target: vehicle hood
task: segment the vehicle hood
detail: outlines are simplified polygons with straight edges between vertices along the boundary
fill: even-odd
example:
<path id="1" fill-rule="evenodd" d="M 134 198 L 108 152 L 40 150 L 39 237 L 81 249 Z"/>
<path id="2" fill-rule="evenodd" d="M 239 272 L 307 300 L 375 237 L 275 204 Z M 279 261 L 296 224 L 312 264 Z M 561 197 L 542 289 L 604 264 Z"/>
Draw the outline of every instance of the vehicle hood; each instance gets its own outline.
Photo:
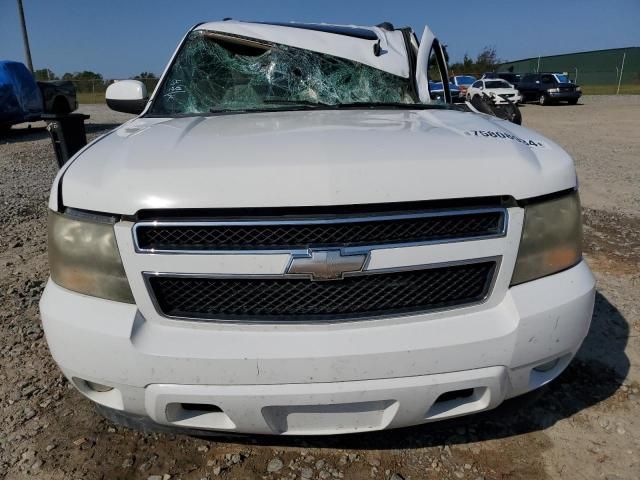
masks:
<path id="1" fill-rule="evenodd" d="M 100 212 L 133 214 L 142 209 L 256 207 L 362 204 L 509 195 L 519 199 L 534 197 L 574 187 L 576 179 L 572 160 L 558 145 L 536 133 L 495 117 L 453 110 L 363 110 L 357 109 L 274 112 L 190 117 L 169 119 L 137 118 L 93 142 L 72 160 L 62 178 L 62 201 L 65 206 Z M 54 188 L 52 199 L 59 198 Z"/>

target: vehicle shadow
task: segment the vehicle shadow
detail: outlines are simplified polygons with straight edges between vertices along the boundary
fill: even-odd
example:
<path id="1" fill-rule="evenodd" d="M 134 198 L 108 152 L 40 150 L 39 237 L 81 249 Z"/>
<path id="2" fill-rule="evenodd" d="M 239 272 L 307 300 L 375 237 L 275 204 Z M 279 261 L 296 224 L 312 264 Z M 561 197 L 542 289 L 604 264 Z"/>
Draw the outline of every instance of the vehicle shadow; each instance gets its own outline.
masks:
<path id="1" fill-rule="evenodd" d="M 624 350 L 629 337 L 629 325 L 617 308 L 610 303 L 605 296 L 597 292 L 594 314 L 590 331 L 576 357 L 567 369 L 553 382 L 539 390 L 506 402 L 493 411 L 414 427 L 378 432 L 326 437 L 226 436 L 230 442 L 244 444 L 314 448 L 369 449 L 377 450 L 422 448 L 447 444 L 455 445 L 520 435 L 549 428 L 557 422 L 614 396 L 621 386 L 629 370 L 630 364 Z M 225 436 L 216 436 L 215 441 L 225 441 Z"/>
<path id="2" fill-rule="evenodd" d="M 38 122 L 33 125 L 23 126 L 21 125 L 15 126 L 6 132 L 0 133 L 0 144 L 17 143 L 41 140 L 50 138 L 44 122 Z M 85 123 L 85 130 L 87 135 L 96 134 L 103 134 L 121 125 L 120 123 Z"/>

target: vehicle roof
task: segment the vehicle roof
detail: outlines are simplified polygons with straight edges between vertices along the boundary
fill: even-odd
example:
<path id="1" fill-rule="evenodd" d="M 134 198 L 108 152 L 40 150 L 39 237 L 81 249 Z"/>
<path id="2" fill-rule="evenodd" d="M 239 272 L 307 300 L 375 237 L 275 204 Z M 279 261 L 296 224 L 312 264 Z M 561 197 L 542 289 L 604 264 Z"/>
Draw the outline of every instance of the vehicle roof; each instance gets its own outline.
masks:
<path id="1" fill-rule="evenodd" d="M 525 73 L 520 75 L 560 75 L 565 75 L 565 73 L 561 72 L 540 72 L 536 73 Z"/>
<path id="2" fill-rule="evenodd" d="M 273 23 L 249 22 L 234 20 L 206 22 L 197 26 L 194 30 L 210 31 L 235 35 L 267 41 L 327 54 L 355 61 L 406 78 L 410 75 L 408 57 L 403 34 L 401 30 L 391 30 L 378 26 L 366 26 L 313 23 Z M 374 46 L 379 43 L 381 53 L 378 57 L 374 52 Z"/>

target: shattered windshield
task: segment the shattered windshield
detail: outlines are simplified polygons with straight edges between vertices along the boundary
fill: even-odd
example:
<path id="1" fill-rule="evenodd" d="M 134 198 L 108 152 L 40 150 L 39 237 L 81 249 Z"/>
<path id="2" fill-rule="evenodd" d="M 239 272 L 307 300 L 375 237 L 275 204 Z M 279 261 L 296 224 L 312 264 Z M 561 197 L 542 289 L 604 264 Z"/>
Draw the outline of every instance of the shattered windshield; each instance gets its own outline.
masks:
<path id="1" fill-rule="evenodd" d="M 333 106 L 356 103 L 417 104 L 410 80 L 351 60 L 298 48 L 208 31 L 195 31 L 190 34 L 170 68 L 157 94 L 149 112 L 153 115 L 179 115 L 202 114 L 213 112 L 279 109 L 301 106 Z"/>

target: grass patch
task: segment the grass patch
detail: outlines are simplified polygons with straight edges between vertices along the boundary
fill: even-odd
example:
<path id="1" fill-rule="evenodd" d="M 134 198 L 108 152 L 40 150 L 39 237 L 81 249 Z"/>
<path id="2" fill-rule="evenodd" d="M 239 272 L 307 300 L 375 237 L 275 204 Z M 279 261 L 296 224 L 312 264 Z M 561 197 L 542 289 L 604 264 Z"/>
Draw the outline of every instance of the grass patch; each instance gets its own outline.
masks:
<path id="1" fill-rule="evenodd" d="M 88 104 L 101 103 L 105 103 L 105 92 L 94 92 L 96 93 L 88 92 L 77 92 L 77 99 L 79 104 Z"/>
<path id="2" fill-rule="evenodd" d="M 617 90 L 617 85 L 582 85 L 581 87 L 584 95 L 611 95 L 616 94 Z M 629 84 L 625 85 L 620 85 L 620 94 L 640 94 L 640 84 Z"/>

